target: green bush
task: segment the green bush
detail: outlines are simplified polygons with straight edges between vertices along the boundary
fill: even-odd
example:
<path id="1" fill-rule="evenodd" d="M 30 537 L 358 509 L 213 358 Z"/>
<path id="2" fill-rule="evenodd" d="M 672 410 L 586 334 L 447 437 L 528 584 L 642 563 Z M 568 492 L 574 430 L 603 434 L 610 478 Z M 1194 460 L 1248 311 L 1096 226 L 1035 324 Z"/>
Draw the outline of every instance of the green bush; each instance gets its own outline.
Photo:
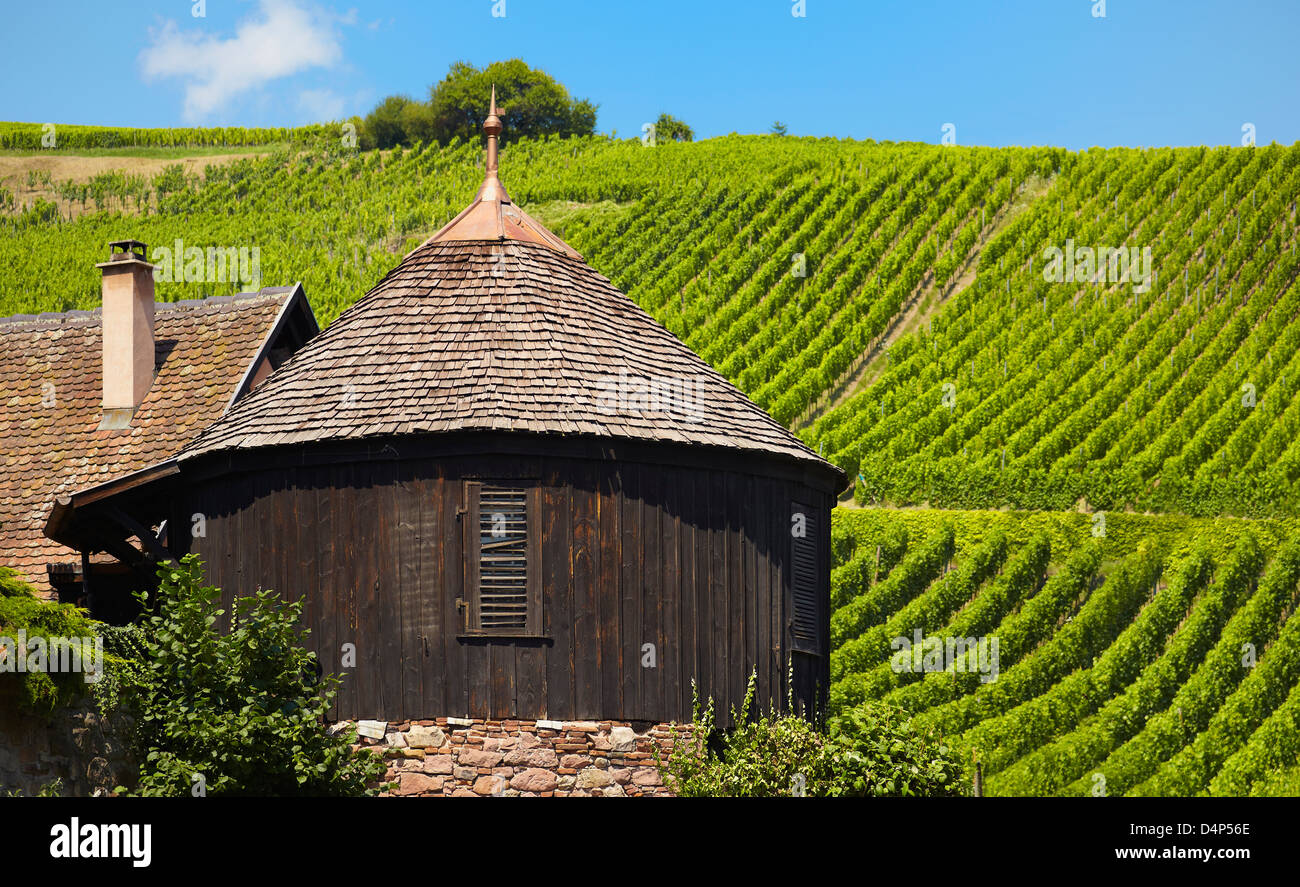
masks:
<path id="1" fill-rule="evenodd" d="M 135 624 L 121 626 L 101 626 L 106 674 L 94 685 L 92 692 L 101 714 L 106 716 L 124 707 L 124 695 L 129 693 L 131 687 L 140 683 L 147 673 L 148 646 L 143 628 Z"/>
<path id="2" fill-rule="evenodd" d="M 1249 793 L 1251 797 L 1300 797 L 1300 765 L 1283 771 L 1272 773 L 1260 779 L 1253 784 Z"/>
<path id="3" fill-rule="evenodd" d="M 85 611 L 72 605 L 46 602 L 37 597 L 34 589 L 8 568 L 0 567 L 0 635 L 17 643 L 22 631 L 30 638 L 94 639 L 102 627 L 90 619 Z M 24 709 L 41 714 L 49 714 L 87 689 L 86 675 L 78 672 L 14 671 L 0 673 L 0 680 L 14 680 L 20 682 L 20 704 Z M 5 650 L 0 655 L 11 657 L 26 654 L 21 650 Z M 82 643 L 83 655 L 93 659 L 93 649 Z"/>
<path id="4" fill-rule="evenodd" d="M 317 679 L 315 655 L 301 648 L 297 623 L 302 603 L 285 603 L 271 590 L 236 600 L 229 634 L 217 631 L 219 589 L 203 585 L 201 561 L 191 555 L 159 568 L 160 587 L 152 602 L 142 592 L 145 660 L 140 680 L 125 687 L 124 699 L 137 713 L 140 734 L 144 739 L 139 794 L 155 796 L 184 796 L 204 792 L 215 795 L 358 795 L 375 793 L 369 786 L 385 771 L 381 760 L 367 751 L 353 751 L 354 731 L 330 736 L 324 721 L 336 691 L 337 678 Z"/>
<path id="5" fill-rule="evenodd" d="M 685 797 L 773 797 L 792 796 L 849 797 L 958 796 L 967 794 L 965 771 L 955 752 L 935 735 L 918 733 L 902 711 L 873 702 L 853 708 L 826 723 L 824 731 L 802 717 L 770 711 L 752 719 L 749 715 L 755 692 L 755 678 L 751 677 L 740 712 L 732 711 L 733 729 L 718 733 L 712 702 L 702 712 L 697 700 L 691 740 L 677 743 L 667 762 L 659 762 L 666 783 L 677 795 Z"/>

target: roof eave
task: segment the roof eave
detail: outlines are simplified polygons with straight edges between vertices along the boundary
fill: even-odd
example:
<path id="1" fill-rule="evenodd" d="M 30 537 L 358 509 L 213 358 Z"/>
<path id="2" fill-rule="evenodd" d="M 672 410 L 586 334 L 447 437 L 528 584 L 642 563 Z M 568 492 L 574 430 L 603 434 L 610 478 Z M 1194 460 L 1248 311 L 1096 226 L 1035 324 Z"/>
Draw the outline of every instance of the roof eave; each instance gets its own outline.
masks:
<path id="1" fill-rule="evenodd" d="M 78 532 L 78 517 L 81 510 L 128 492 L 135 492 L 163 481 L 169 480 L 179 474 L 180 470 L 176 456 L 164 461 L 118 477 L 112 480 L 78 490 L 67 496 L 56 499 L 43 529 L 44 535 L 55 541 L 73 548 L 81 548 L 82 537 Z"/>
<path id="2" fill-rule="evenodd" d="M 277 339 L 289 323 L 294 311 L 298 310 L 303 312 L 304 320 L 308 325 L 308 340 L 320 332 L 319 324 L 306 296 L 302 281 L 293 284 L 288 297 L 283 304 L 270 328 L 223 409 L 223 416 L 244 395 L 251 389 L 252 381 L 262 360 L 267 357 Z"/>

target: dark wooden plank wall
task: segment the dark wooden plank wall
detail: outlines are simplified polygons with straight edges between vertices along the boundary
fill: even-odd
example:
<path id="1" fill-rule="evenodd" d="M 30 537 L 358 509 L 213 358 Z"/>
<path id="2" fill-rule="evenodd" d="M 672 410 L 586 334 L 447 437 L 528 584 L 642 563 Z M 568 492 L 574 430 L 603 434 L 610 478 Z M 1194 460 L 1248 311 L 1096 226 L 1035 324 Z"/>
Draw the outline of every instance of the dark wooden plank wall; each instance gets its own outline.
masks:
<path id="1" fill-rule="evenodd" d="M 189 506 L 207 516 L 207 537 L 192 540 L 229 609 L 233 592 L 273 586 L 289 600 L 302 600 L 309 641 L 328 672 L 339 673 L 344 643 L 356 644 L 356 668 L 345 669 L 334 715 L 394 720 L 448 715 L 685 721 L 690 719 L 693 678 L 702 699 L 715 698 L 720 722 L 742 700 L 750 673 L 758 673 L 758 703 L 784 705 L 787 695 L 791 502 L 804 501 L 822 509 L 821 572 L 828 589 L 830 497 L 786 480 L 687 468 L 549 458 L 499 460 L 459 458 L 432 462 L 396 461 L 302 467 L 211 482 L 195 491 Z M 460 512 L 465 478 L 520 479 L 537 485 L 545 640 L 463 639 L 464 617 L 455 604 L 463 596 L 463 533 L 471 531 Z M 794 695 L 808 704 L 825 696 L 828 656 L 794 655 Z M 642 666 L 647 644 L 654 644 L 655 668 Z M 823 612 L 822 652 L 828 649 L 828 614 Z"/>

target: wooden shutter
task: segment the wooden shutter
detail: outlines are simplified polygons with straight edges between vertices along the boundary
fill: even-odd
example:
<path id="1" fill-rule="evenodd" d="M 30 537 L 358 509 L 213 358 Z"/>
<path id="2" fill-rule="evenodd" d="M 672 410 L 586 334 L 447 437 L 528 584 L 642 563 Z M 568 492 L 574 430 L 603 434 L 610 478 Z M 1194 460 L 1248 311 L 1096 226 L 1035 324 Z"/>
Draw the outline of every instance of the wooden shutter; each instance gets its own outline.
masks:
<path id="1" fill-rule="evenodd" d="M 791 630 L 796 639 L 807 642 L 815 650 L 818 637 L 820 584 L 819 567 L 819 516 L 812 508 L 793 502 L 792 513 L 805 515 L 804 533 L 802 537 L 792 535 L 792 569 L 791 573 L 792 605 Z"/>
<path id="2" fill-rule="evenodd" d="M 540 600 L 537 561 L 537 528 L 535 488 L 525 485 L 475 481 L 466 484 L 469 546 L 468 583 L 470 592 L 468 630 L 472 633 L 512 635 L 534 635 L 540 633 Z"/>

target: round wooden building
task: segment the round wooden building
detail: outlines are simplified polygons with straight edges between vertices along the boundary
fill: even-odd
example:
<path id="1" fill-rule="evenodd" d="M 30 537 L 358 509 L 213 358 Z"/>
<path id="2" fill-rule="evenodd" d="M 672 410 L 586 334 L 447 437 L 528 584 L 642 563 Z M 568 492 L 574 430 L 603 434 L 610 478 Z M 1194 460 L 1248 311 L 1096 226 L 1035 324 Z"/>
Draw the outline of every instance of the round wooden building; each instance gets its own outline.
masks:
<path id="1" fill-rule="evenodd" d="M 462 718 L 683 722 L 691 719 L 692 683 L 723 710 L 739 702 L 754 671 L 760 698 L 813 706 L 828 684 L 829 517 L 845 475 L 802 444 L 510 199 L 497 174 L 496 101 L 488 118 L 486 179 L 472 203 L 171 460 L 67 505 L 61 523 L 70 540 L 110 509 L 145 528 L 161 524 L 193 530 L 165 533 L 168 555 L 197 552 L 227 599 L 265 587 L 305 602 L 304 621 L 325 669 L 344 675 L 336 716 L 391 721 Z"/>

